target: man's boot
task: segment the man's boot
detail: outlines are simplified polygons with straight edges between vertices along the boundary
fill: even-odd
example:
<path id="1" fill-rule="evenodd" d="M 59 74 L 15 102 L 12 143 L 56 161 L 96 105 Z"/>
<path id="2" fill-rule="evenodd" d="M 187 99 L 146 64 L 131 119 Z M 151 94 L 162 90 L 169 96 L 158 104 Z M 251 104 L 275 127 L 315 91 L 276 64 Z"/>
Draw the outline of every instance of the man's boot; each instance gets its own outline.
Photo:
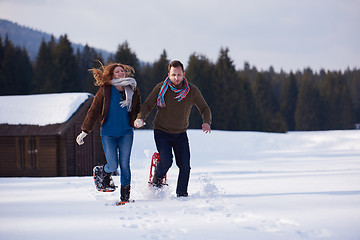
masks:
<path id="1" fill-rule="evenodd" d="M 157 172 L 155 169 L 154 175 L 152 181 L 152 185 L 157 187 L 160 188 L 163 186 L 163 182 L 161 177 L 159 177 Z"/>

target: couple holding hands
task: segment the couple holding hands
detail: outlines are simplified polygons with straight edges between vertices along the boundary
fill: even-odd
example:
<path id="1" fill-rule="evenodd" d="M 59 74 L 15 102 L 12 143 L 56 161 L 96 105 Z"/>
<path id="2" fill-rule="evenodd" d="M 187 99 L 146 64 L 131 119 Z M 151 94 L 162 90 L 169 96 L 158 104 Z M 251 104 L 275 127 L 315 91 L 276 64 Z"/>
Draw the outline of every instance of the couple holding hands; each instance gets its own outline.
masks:
<path id="1" fill-rule="evenodd" d="M 168 65 L 168 75 L 166 79 L 156 85 L 142 105 L 140 94 L 134 76 L 134 70 L 131 66 L 119 63 L 112 63 L 98 68 L 90 69 L 95 79 L 95 85 L 100 87 L 89 109 L 81 128 L 82 132 L 78 135 L 76 140 L 79 145 L 83 144 L 86 136 L 93 128 L 98 119 L 101 125 L 100 134 L 107 163 L 99 169 L 99 174 L 103 188 L 112 187 L 111 173 L 116 171 L 120 165 L 120 181 L 121 187 L 120 202 L 129 202 L 131 181 L 130 158 L 133 141 L 134 128 L 142 128 L 145 124 L 145 120 L 155 106 L 157 107 L 156 115 L 153 123 L 155 144 L 161 160 L 156 167 L 152 181 L 152 184 L 158 187 L 162 187 L 162 181 L 173 162 L 173 151 L 179 171 L 176 191 L 177 197 L 187 197 L 190 172 L 190 150 L 187 131 L 191 109 L 193 105 L 197 107 L 202 117 L 202 128 L 205 133 L 211 133 L 211 111 L 198 88 L 186 80 L 183 63 L 175 59 Z"/>

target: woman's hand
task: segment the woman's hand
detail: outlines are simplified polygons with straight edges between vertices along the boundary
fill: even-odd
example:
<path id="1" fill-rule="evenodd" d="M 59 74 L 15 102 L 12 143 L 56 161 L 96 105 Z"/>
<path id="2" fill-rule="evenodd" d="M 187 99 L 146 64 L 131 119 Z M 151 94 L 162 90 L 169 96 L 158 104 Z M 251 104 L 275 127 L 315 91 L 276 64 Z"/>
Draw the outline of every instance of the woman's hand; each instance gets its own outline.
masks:
<path id="1" fill-rule="evenodd" d="M 84 143 L 83 139 L 87 136 L 87 135 L 88 134 L 83 131 L 77 136 L 76 141 L 78 144 L 79 145 L 85 144 Z"/>

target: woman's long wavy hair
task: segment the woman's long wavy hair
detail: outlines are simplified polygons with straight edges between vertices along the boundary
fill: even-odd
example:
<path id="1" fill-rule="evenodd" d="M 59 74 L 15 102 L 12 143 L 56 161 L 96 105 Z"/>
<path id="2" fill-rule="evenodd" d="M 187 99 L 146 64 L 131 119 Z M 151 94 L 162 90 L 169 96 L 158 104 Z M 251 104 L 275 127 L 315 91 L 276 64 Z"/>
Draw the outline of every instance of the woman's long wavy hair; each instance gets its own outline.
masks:
<path id="1" fill-rule="evenodd" d="M 119 66 L 122 67 L 125 73 L 125 77 L 133 77 L 135 72 L 134 68 L 131 66 L 120 63 L 111 63 L 105 66 L 99 60 L 97 61 L 101 64 L 101 68 L 92 68 L 88 70 L 92 73 L 95 80 L 95 85 L 98 86 L 102 86 L 108 84 L 110 84 L 110 82 L 113 78 L 114 69 Z"/>

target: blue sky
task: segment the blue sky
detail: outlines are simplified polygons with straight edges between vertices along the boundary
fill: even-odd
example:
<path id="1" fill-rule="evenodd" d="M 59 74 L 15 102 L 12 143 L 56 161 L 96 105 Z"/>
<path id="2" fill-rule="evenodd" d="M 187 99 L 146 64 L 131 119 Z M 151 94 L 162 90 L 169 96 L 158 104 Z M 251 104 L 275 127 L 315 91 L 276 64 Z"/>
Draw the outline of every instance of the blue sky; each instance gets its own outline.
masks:
<path id="1" fill-rule="evenodd" d="M 348 68 L 360 68 L 360 0 L 254 0 L 250 1 L 236 0 L 176 0 L 139 0 L 135 1 L 127 0 L 64 0 L 60 1 L 50 0 L 0 0 L 0 17 L 57 36 L 67 34 L 70 41 L 115 52 L 119 44 L 127 41 L 140 60 L 152 62 L 159 58 L 163 50 L 166 50 L 169 59 L 179 59 L 186 64 L 192 53 L 204 55 L 213 62 L 217 60 L 221 48 L 229 47 L 229 54 L 237 69 L 242 69 L 245 61 L 261 70 L 266 70 L 272 65 L 276 71 L 298 71 L 310 66 L 315 72 L 322 68 L 329 70 L 343 70 Z"/>

